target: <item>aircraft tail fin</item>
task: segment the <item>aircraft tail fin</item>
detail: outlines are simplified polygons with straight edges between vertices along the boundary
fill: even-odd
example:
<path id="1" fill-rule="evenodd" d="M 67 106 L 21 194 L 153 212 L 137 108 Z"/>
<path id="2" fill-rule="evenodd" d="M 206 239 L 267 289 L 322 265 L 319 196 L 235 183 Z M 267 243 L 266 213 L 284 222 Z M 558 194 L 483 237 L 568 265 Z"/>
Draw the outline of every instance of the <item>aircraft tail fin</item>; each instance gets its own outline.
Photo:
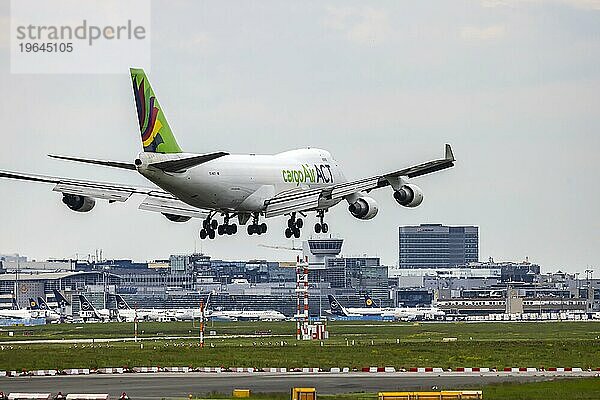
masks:
<path id="1" fill-rule="evenodd" d="M 70 304 L 67 300 L 58 290 L 54 289 L 53 292 L 57 303 L 60 308 L 68 306 Z"/>
<path id="2" fill-rule="evenodd" d="M 364 299 L 365 307 L 371 308 L 375 308 L 376 306 L 375 302 L 374 301 L 369 295 L 365 295 Z"/>
<path id="3" fill-rule="evenodd" d="M 345 310 L 336 299 L 333 295 L 328 295 L 328 299 L 330 304 L 331 313 L 335 315 L 343 316 L 347 316 L 347 312 Z"/>
<path id="4" fill-rule="evenodd" d="M 131 308 L 121 295 L 117 294 L 115 294 L 116 302 L 118 311 L 119 310 L 127 310 L 131 309 Z"/>
<path id="5" fill-rule="evenodd" d="M 87 298 L 83 294 L 79 294 L 81 295 L 78 295 L 80 303 L 80 310 L 83 311 L 95 311 L 95 308 Z"/>
<path id="6" fill-rule="evenodd" d="M 130 72 L 132 81 L 139 125 L 144 152 L 161 153 L 181 153 L 182 151 L 178 144 L 168 123 L 161 107 L 143 69 L 130 68 Z"/>
<path id="7" fill-rule="evenodd" d="M 209 293 L 203 306 L 206 313 L 206 311 L 208 311 L 211 305 L 210 302 L 212 293 Z"/>
<path id="8" fill-rule="evenodd" d="M 50 308 L 45 300 L 41 297 L 37 297 L 37 301 L 39 305 L 40 309 L 45 310 L 49 310 Z"/>
<path id="9" fill-rule="evenodd" d="M 34 310 L 39 310 L 40 308 L 39 303 L 38 305 L 37 301 L 32 298 L 29 298 L 29 309 Z"/>

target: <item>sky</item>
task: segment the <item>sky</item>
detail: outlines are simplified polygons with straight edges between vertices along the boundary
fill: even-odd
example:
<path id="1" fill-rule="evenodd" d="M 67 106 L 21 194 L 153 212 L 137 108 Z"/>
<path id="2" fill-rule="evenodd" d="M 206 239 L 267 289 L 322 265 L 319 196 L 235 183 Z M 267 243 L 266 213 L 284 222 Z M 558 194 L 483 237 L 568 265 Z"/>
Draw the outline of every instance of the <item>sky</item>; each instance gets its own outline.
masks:
<path id="1" fill-rule="evenodd" d="M 326 215 L 332 234 L 345 239 L 343 254 L 379 256 L 386 265 L 398 264 L 398 226 L 428 223 L 480 226 L 480 260 L 530 261 L 541 265 L 544 271 L 583 271 L 591 267 L 600 275 L 600 0 L 344 1 L 215 1 L 152 1 L 150 80 L 180 145 L 188 152 L 274 153 L 307 146 L 329 149 L 351 178 L 373 176 L 443 156 L 443 143 L 452 143 L 457 162 L 454 168 L 413 180 L 426 193 L 424 203 L 414 210 L 397 206 L 388 187 L 371 193 L 381 207 L 378 215 L 370 221 L 356 220 L 342 203 Z M 9 1 L 0 0 L 0 169 L 141 185 L 149 184 L 135 172 L 66 163 L 47 158 L 51 153 L 131 162 L 141 148 L 127 64 L 121 74 L 10 74 Z M 20 253 L 35 259 L 81 257 L 103 248 L 104 258 L 160 259 L 197 250 L 221 259 L 295 260 L 295 253 L 261 246 L 291 246 L 283 235 L 285 217 L 269 220 L 269 233 L 260 237 L 243 232 L 211 241 L 199 241 L 200 220 L 176 225 L 157 214 L 136 210 L 143 198 L 135 198 L 122 205 L 99 202 L 91 213 L 75 214 L 61 204 L 61 197 L 48 185 L 2 180 L 0 184 L 0 253 Z M 309 216 L 302 238 L 308 238 L 316 217 Z"/>

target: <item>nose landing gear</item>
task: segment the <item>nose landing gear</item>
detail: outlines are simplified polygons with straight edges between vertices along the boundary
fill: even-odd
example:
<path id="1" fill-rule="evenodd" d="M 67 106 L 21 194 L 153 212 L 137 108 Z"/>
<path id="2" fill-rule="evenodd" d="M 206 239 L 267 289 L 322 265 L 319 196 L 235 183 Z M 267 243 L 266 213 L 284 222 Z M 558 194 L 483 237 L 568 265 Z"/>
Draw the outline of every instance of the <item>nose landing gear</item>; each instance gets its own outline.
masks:
<path id="1" fill-rule="evenodd" d="M 319 222 L 315 224 L 314 229 L 315 233 L 327 233 L 328 231 L 328 224 L 324 222 L 324 218 L 325 210 L 318 210 L 317 213 L 318 219 L 319 217 Z"/>

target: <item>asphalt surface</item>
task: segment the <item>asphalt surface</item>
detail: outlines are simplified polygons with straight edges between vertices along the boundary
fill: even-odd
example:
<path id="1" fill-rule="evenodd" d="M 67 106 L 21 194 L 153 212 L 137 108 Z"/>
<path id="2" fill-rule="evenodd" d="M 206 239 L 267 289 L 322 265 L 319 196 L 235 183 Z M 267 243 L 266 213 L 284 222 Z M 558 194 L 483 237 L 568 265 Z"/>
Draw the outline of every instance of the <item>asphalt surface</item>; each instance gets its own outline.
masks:
<path id="1" fill-rule="evenodd" d="M 488 373 L 487 374 L 451 373 L 436 374 L 432 373 L 358 373 L 344 374 L 322 373 L 318 374 L 230 373 L 175 373 L 69 376 L 0 378 L 0 390 L 6 393 L 14 392 L 63 393 L 109 393 L 113 399 L 124 391 L 133 399 L 184 398 L 191 393 L 195 395 L 214 391 L 229 394 L 235 388 L 250 389 L 254 392 L 288 392 L 293 387 L 316 387 L 318 393 L 378 392 L 376 391 L 430 389 L 435 385 L 439 390 L 447 389 L 477 388 L 486 384 L 509 381 L 516 382 L 528 382 L 546 380 L 562 376 L 595 376 L 595 373 L 511 373 Z"/>

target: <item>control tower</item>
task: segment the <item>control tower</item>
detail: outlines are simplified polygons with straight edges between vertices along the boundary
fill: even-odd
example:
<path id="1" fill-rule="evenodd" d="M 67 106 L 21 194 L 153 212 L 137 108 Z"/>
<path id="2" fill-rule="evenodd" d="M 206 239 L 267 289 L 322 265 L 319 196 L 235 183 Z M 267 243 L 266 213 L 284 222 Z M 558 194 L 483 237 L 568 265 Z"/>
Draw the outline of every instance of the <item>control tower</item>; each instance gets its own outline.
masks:
<path id="1" fill-rule="evenodd" d="M 309 270 L 325 269 L 325 258 L 336 258 L 341 252 L 343 243 L 343 239 L 336 239 L 330 238 L 328 239 L 310 239 L 303 242 L 303 256 L 308 258 Z"/>

